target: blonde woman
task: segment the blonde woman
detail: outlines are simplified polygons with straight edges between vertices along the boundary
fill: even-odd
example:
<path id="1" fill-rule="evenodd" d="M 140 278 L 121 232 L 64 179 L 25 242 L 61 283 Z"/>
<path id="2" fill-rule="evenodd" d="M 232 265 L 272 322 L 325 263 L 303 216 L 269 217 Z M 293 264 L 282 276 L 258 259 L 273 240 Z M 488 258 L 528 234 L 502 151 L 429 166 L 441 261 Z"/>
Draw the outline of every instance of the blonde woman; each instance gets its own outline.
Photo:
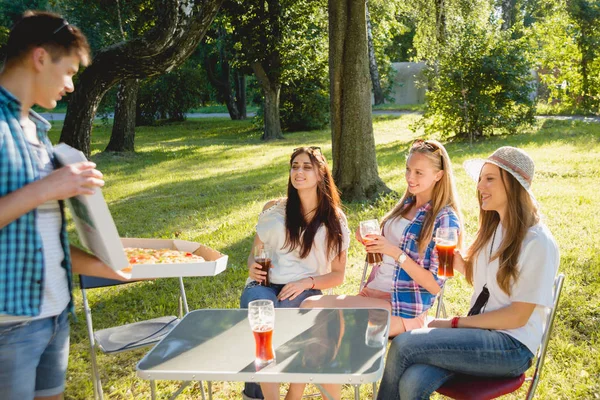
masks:
<path id="1" fill-rule="evenodd" d="M 536 201 L 530 191 L 534 170 L 534 162 L 524 151 L 513 147 L 502 147 L 485 160 L 475 160 L 464 164 L 468 173 L 478 181 L 477 185 L 480 208 L 479 230 L 464 259 L 456 250 L 453 268 L 463 273 L 475 290 L 471 302 L 471 309 L 466 317 L 455 317 L 451 319 L 438 319 L 429 323 L 429 328 L 415 330 L 394 339 L 388 355 L 378 399 L 426 399 L 439 387 L 458 373 L 492 377 L 515 377 L 527 370 L 541 341 L 545 314 L 552 305 L 552 288 L 559 261 L 558 248 L 550 232 L 540 220 Z"/>
<path id="2" fill-rule="evenodd" d="M 451 165 L 447 152 L 440 142 L 429 140 L 417 140 L 412 144 L 407 159 L 405 172 L 407 188 L 401 200 L 384 218 L 381 224 L 381 235 L 371 235 L 366 248 L 368 253 L 383 253 L 383 261 L 375 273 L 374 277 L 357 296 L 313 296 L 303 302 L 301 307 L 354 307 L 387 308 L 392 314 L 389 335 L 393 337 L 405 332 L 425 326 L 427 313 L 445 281 L 437 276 L 438 259 L 433 238 L 435 229 L 442 227 L 461 229 L 461 221 Z M 339 398 L 341 387 L 327 385 L 327 390 L 335 397 Z M 357 241 L 364 242 L 357 231 Z"/>

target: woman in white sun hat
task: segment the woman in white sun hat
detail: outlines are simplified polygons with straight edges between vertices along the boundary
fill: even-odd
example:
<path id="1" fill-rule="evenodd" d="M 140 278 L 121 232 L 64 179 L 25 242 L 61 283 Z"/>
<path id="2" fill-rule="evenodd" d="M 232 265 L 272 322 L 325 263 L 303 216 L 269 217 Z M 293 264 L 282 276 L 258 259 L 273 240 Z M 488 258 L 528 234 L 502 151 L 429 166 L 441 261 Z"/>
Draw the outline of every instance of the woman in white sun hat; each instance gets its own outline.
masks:
<path id="1" fill-rule="evenodd" d="M 559 255 L 556 243 L 548 229 L 540 220 L 537 203 L 530 189 L 534 173 L 534 161 L 522 150 L 507 146 L 497 150 L 485 160 L 470 160 L 463 164 L 470 176 L 476 180 L 480 207 L 479 226 L 475 239 L 464 257 L 457 251 L 454 260 L 454 268 L 462 273 L 474 287 L 470 310 L 467 316 L 433 320 L 427 328 L 414 330 L 399 336 L 394 340 L 389 351 L 378 399 L 424 399 L 457 374 L 495 377 L 515 377 L 527 370 L 541 341 L 546 312 L 552 305 L 552 289 L 559 262 Z"/>

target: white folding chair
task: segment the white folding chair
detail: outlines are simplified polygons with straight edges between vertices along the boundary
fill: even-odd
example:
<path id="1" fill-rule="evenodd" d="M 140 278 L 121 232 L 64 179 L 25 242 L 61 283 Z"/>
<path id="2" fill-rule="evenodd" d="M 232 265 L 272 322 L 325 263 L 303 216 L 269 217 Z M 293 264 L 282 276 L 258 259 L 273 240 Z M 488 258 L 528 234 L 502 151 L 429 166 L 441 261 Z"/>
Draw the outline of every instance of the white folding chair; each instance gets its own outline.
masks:
<path id="1" fill-rule="evenodd" d="M 179 317 L 173 316 L 165 316 L 94 331 L 92 321 L 92 311 L 88 303 L 86 290 L 130 283 L 121 281 L 80 275 L 79 277 L 90 347 L 90 357 L 94 390 L 94 399 L 103 400 L 103 393 L 99 370 L 96 360 L 96 349 L 106 354 L 114 354 L 153 345 L 162 339 L 179 322 L 183 315 L 183 310 L 187 315 L 189 311 L 183 279 L 179 277 Z M 187 381 L 171 398 L 176 397 L 189 383 Z M 205 398 L 202 382 L 199 383 L 202 390 L 202 398 Z"/>

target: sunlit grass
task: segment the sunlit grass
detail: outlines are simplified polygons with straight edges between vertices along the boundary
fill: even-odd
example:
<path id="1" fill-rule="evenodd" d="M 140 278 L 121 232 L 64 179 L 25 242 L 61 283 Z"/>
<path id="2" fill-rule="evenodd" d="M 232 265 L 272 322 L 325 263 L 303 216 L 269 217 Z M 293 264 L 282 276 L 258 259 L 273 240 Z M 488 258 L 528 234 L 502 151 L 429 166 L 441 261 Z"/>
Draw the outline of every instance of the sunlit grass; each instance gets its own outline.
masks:
<path id="1" fill-rule="evenodd" d="M 267 200 L 285 195 L 289 156 L 293 148 L 303 145 L 319 145 L 331 161 L 330 131 L 300 132 L 286 135 L 284 140 L 264 144 L 249 122 L 208 119 L 136 129 L 136 154 L 103 154 L 111 129 L 97 125 L 92 140 L 92 158 L 106 176 L 105 196 L 121 235 L 127 237 L 179 238 L 201 242 L 229 255 L 228 269 L 218 277 L 185 278 L 190 308 L 236 308 L 247 273 L 245 265 L 258 213 Z M 533 190 L 541 204 L 546 222 L 556 237 L 561 249 L 561 271 L 567 276 L 555 327 L 537 397 L 541 399 L 587 399 L 599 396 L 600 357 L 598 328 L 600 313 L 600 248 L 596 236 L 600 234 L 597 199 L 600 192 L 600 124 L 546 120 L 538 122 L 531 132 L 510 137 L 497 137 L 472 145 L 456 142 L 446 144 L 454 165 L 468 237 L 472 238 L 476 230 L 477 210 L 474 183 L 468 179 L 461 166 L 464 159 L 487 156 L 498 146 L 511 145 L 524 148 L 537 161 Z M 90 304 L 95 311 L 94 324 L 97 329 L 133 320 L 150 318 L 177 311 L 177 281 L 166 279 L 90 291 Z M 374 126 L 380 177 L 398 194 L 405 190 L 403 175 L 406 152 L 411 141 L 418 136 L 407 128 L 417 116 L 405 115 L 401 117 L 375 117 Z M 135 377 L 135 365 L 146 351 L 142 350 L 113 356 L 98 355 L 105 395 L 114 399 L 149 398 L 149 384 Z M 66 393 L 69 399 L 92 399 L 88 346 L 80 294 L 75 291 L 78 320 L 72 324 L 71 352 Z M 397 197 L 389 196 L 371 204 L 345 204 L 351 228 L 355 229 L 360 219 L 383 216 L 392 206 Z M 446 302 L 450 315 L 466 313 L 471 290 L 461 277 L 449 282 Z M 345 283 L 335 292 L 351 294 L 357 291 L 364 254 L 358 244 L 351 243 Z M 236 382 L 214 382 L 214 399 L 240 399 L 241 384 Z M 196 383 L 180 396 L 186 399 L 198 399 L 201 393 Z M 176 389 L 176 383 L 160 382 L 159 394 Z M 361 398 L 370 398 L 371 386 L 362 387 Z M 343 398 L 353 398 L 353 388 L 346 387 Z M 51 133 L 54 140 L 58 137 L 60 124 Z M 78 240 L 71 229 L 73 242 Z"/>

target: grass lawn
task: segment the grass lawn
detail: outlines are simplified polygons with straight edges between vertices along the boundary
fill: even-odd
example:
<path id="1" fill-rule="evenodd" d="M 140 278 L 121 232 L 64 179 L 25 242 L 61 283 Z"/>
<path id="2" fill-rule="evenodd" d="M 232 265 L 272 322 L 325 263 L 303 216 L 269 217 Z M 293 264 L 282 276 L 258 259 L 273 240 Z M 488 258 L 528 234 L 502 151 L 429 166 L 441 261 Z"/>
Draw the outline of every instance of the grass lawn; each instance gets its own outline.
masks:
<path id="1" fill-rule="evenodd" d="M 425 111 L 426 104 L 405 104 L 383 103 L 385 104 L 371 106 L 373 111 L 417 111 L 421 112 Z"/>
<path id="2" fill-rule="evenodd" d="M 248 121 L 205 119 L 137 129 L 135 154 L 101 154 L 108 141 L 111 127 L 96 126 L 92 139 L 93 158 L 107 178 L 104 193 L 120 233 L 123 237 L 178 238 L 201 242 L 230 256 L 227 270 L 217 277 L 185 278 L 190 308 L 236 308 L 247 274 L 245 264 L 258 214 L 267 200 L 285 195 L 289 156 L 293 148 L 303 145 L 319 145 L 330 160 L 331 144 L 329 131 L 300 132 L 286 135 L 286 140 L 263 143 Z M 468 236 L 472 238 L 476 230 L 477 207 L 474 184 L 460 166 L 465 159 L 488 156 L 499 145 L 521 146 L 533 156 L 537 169 L 533 190 L 541 203 L 546 222 L 556 237 L 561 249 L 560 271 L 566 274 L 565 286 L 537 397 L 541 399 L 591 399 L 600 397 L 600 356 L 599 351 L 600 293 L 600 244 L 594 238 L 600 234 L 600 220 L 597 197 L 600 192 L 600 125 L 573 121 L 543 120 L 529 133 L 508 137 L 496 137 L 470 146 L 464 143 L 449 143 L 447 147 L 454 163 Z M 133 320 L 151 318 L 167 313 L 176 314 L 177 280 L 166 279 L 89 291 L 90 306 L 95 310 L 94 325 L 98 329 Z M 403 167 L 409 145 L 416 135 L 407 128 L 416 115 L 411 115 L 375 117 L 374 126 L 380 177 L 397 193 L 404 192 Z M 149 397 L 149 384 L 135 377 L 135 364 L 145 354 L 143 350 L 112 356 L 98 355 L 105 395 L 112 399 L 145 399 Z M 72 324 L 71 347 L 66 394 L 67 399 L 92 399 L 92 389 L 86 328 L 79 291 L 75 291 L 78 320 Z M 345 204 L 351 228 L 355 229 L 360 219 L 383 217 L 397 199 L 390 196 L 372 204 Z M 364 254 L 359 244 L 352 242 L 345 283 L 334 291 L 339 294 L 355 294 L 358 287 Z M 461 277 L 448 283 L 446 304 L 450 315 L 466 313 L 471 290 Z M 215 399 L 240 399 L 241 382 L 214 382 Z M 201 397 L 197 383 L 180 395 L 186 400 Z M 159 394 L 176 389 L 176 383 L 158 382 Z M 370 398 L 371 388 L 365 384 L 361 398 Z M 352 398 L 353 388 L 344 388 L 344 398 Z M 56 140 L 61 129 L 57 123 L 51 137 Z M 71 238 L 77 240 L 71 226 Z"/>
<path id="3" fill-rule="evenodd" d="M 204 113 L 208 114 L 221 113 L 228 113 L 228 110 L 225 104 L 214 104 L 206 106 L 191 109 L 187 112 L 192 113 Z M 247 111 L 248 113 L 257 111 L 258 107 L 254 105 L 247 105 Z"/>

